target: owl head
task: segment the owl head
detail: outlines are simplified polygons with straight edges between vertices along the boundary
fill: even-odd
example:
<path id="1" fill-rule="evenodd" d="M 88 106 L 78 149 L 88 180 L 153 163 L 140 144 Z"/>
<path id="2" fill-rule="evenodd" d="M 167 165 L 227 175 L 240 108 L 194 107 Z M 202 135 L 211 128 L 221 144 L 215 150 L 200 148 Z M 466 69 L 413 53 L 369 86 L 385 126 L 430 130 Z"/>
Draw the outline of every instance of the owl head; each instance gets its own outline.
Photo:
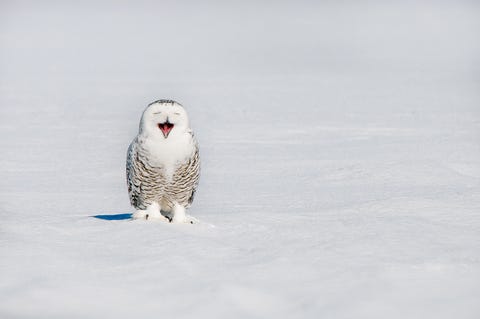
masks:
<path id="1" fill-rule="evenodd" d="M 189 123 L 187 114 L 182 105 L 172 100 L 158 100 L 149 104 L 143 113 L 140 123 L 140 129 L 139 127 L 140 134 L 144 134 L 150 137 L 154 137 L 162 139 L 173 139 L 177 136 L 180 136 L 189 130 Z"/>

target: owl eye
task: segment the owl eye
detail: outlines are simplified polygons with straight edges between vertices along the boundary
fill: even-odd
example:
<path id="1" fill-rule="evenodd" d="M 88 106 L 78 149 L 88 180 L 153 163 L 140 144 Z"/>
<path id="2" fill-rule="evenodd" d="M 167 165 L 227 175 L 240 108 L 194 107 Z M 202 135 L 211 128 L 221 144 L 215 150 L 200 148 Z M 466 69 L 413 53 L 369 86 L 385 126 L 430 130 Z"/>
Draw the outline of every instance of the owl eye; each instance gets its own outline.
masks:
<path id="1" fill-rule="evenodd" d="M 173 113 L 176 115 L 180 115 L 180 113 L 178 112 Z"/>

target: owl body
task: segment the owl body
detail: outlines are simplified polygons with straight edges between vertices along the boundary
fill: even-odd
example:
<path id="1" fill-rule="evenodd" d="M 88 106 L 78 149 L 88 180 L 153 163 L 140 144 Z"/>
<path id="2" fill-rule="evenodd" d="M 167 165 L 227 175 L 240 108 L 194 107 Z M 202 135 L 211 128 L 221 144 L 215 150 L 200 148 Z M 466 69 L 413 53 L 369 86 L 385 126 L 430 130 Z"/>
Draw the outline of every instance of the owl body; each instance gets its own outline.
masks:
<path id="1" fill-rule="evenodd" d="M 126 167 L 128 190 L 131 204 L 138 210 L 134 213 L 134 218 L 150 218 L 155 217 L 162 218 L 161 211 L 173 221 L 185 221 L 185 209 L 189 208 L 193 201 L 199 178 L 200 162 L 198 146 L 188 122 L 188 118 L 185 111 L 181 105 L 173 101 L 167 100 L 160 100 L 150 104 L 144 112 L 140 124 L 139 133 L 132 142 L 128 150 Z"/>

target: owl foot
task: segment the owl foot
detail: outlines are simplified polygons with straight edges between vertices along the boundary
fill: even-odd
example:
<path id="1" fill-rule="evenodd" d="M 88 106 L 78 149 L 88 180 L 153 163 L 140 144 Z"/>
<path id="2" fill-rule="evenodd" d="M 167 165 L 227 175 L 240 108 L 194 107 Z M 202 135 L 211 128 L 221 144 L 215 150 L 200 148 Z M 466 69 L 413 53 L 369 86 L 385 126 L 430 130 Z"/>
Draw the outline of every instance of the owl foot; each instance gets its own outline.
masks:
<path id="1" fill-rule="evenodd" d="M 186 215 L 186 209 L 181 205 L 177 203 L 175 203 L 171 212 L 167 218 L 168 218 L 171 223 L 184 223 L 193 224 L 198 222 L 199 221 L 195 218 L 188 215 Z"/>
<path id="2" fill-rule="evenodd" d="M 186 217 L 185 208 L 179 204 L 177 203 L 175 203 L 173 207 L 172 212 L 171 222 L 174 223 L 182 223 L 186 222 Z"/>
<path id="3" fill-rule="evenodd" d="M 189 215 L 186 215 L 186 221 L 184 222 L 191 224 L 195 224 L 199 223 L 199 220 L 196 218 Z"/>
<path id="4" fill-rule="evenodd" d="M 132 218 L 135 219 L 146 219 L 149 217 L 147 217 L 148 215 L 146 210 L 137 210 L 132 214 Z"/>
<path id="5" fill-rule="evenodd" d="M 178 219 L 174 220 L 172 216 L 170 215 L 165 216 L 165 218 L 171 223 L 180 223 L 195 224 L 199 222 L 199 220 L 189 215 L 185 215 L 185 219 L 182 221 Z"/>
<path id="6" fill-rule="evenodd" d="M 160 211 L 160 207 L 158 203 L 155 202 L 148 206 L 146 210 L 138 210 L 133 213 L 132 216 L 133 219 L 149 219 L 167 221 L 167 218 L 162 215 Z"/>

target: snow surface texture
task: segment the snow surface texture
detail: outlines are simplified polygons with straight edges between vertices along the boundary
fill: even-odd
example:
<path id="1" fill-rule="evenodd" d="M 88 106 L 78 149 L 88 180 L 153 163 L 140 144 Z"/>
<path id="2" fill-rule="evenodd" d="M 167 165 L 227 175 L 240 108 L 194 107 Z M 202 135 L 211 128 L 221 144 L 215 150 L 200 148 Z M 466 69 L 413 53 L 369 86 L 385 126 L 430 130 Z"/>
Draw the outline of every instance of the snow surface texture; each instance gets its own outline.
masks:
<path id="1" fill-rule="evenodd" d="M 480 90 L 479 86 L 480 26 L 479 4 L 473 1 L 390 2 L 297 2 L 228 4 L 224 3 L 82 2 L 69 5 L 64 3 L 1 1 L 0 10 L 0 318 L 480 318 Z M 125 182 L 125 155 L 145 105 L 159 98 L 173 98 L 185 105 L 200 144 L 203 168 L 198 194 L 189 213 L 202 222 L 191 226 L 129 219 L 130 209 Z"/>

